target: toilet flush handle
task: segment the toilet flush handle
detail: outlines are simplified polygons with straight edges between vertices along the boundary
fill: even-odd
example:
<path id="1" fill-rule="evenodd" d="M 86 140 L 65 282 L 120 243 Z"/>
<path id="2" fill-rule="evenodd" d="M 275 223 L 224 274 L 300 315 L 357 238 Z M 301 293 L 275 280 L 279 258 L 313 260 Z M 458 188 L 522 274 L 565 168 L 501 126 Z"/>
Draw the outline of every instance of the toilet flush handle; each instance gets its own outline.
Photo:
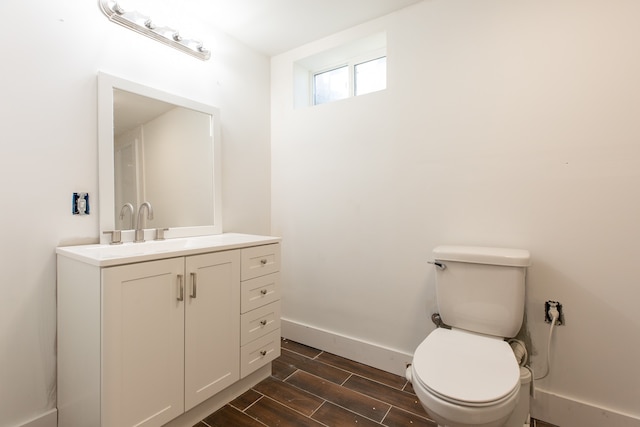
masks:
<path id="1" fill-rule="evenodd" d="M 444 263 L 437 261 L 428 261 L 429 264 L 433 264 L 434 265 L 441 271 L 446 269 L 446 265 Z"/>

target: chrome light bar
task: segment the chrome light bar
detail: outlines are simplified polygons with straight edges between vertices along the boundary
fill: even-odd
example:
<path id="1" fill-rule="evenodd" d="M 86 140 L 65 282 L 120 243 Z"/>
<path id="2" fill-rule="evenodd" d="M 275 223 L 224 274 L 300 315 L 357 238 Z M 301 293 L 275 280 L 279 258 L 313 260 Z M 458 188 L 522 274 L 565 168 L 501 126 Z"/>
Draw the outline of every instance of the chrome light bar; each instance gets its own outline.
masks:
<path id="1" fill-rule="evenodd" d="M 180 35 L 178 30 L 165 26 L 157 27 L 149 17 L 136 11 L 126 11 L 113 0 L 99 0 L 99 4 L 102 11 L 111 21 L 167 45 L 200 59 L 204 61 L 209 59 L 211 55 L 210 51 L 203 47 L 202 42 L 192 39 L 185 39 Z"/>

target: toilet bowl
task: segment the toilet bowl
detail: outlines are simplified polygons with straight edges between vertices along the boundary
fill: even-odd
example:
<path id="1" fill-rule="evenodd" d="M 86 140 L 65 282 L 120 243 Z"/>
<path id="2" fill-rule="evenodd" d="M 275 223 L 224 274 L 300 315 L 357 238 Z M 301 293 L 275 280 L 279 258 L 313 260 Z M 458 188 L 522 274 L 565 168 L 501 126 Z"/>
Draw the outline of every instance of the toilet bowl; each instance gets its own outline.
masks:
<path id="1" fill-rule="evenodd" d="M 423 406 L 429 414 L 441 427 L 495 427 L 504 426 L 518 404 L 520 393 L 520 369 L 510 346 L 504 341 L 500 339 L 462 331 L 441 328 L 434 331 L 420 344 L 416 350 L 411 368 L 412 384 L 415 392 Z"/>

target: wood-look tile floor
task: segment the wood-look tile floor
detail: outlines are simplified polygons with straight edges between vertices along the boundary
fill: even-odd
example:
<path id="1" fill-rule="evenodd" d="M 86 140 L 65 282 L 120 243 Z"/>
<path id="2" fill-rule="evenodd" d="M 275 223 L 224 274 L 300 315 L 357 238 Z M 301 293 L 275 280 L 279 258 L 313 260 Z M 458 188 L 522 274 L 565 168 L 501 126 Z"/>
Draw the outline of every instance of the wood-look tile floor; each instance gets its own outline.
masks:
<path id="1" fill-rule="evenodd" d="M 336 427 L 349 426 L 370 427 L 377 426 L 398 427 L 402 426 L 423 427 L 437 427 L 421 406 L 410 384 L 405 378 L 288 340 L 282 339 L 282 355 L 273 362 L 272 375 L 194 426 L 199 427 L 288 427 L 321 426 Z M 537 427 L 548 426 L 538 422 Z"/>

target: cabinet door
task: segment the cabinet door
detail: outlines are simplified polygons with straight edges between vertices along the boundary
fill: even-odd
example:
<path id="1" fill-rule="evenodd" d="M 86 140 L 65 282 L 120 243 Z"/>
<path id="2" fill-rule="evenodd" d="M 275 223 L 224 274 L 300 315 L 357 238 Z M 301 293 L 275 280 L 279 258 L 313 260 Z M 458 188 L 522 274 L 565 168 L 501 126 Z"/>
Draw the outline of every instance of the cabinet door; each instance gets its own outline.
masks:
<path id="1" fill-rule="evenodd" d="M 185 324 L 185 410 L 188 410 L 235 382 L 239 379 L 240 295 L 240 251 L 236 250 L 186 257 L 187 282 Z"/>
<path id="2" fill-rule="evenodd" d="M 102 427 L 160 426 L 184 412 L 184 302 L 179 299 L 184 293 L 184 258 L 169 259 L 107 268 L 102 269 L 102 415 Z"/>

